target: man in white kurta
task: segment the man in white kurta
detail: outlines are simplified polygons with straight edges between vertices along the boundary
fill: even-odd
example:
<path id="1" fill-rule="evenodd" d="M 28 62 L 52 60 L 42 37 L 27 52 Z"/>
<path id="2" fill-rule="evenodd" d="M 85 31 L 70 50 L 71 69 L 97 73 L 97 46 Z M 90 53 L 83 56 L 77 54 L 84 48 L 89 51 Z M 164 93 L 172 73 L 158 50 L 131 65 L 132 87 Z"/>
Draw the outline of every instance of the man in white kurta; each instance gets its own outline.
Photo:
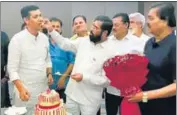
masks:
<path id="1" fill-rule="evenodd" d="M 105 44 L 105 47 L 108 47 L 111 51 L 115 53 L 115 55 L 124 55 L 128 53 L 143 53 L 144 47 L 146 41 L 146 37 L 144 40 L 144 38 L 140 39 L 134 35 L 128 33 L 129 23 L 129 19 L 128 14 L 124 13 L 119 13 L 115 15 L 112 20 L 113 22 L 113 32 L 112 30 L 113 35 L 109 37 L 107 44 Z M 121 103 L 122 99 L 122 97 L 120 97 L 120 90 L 112 86 L 108 86 L 106 92 L 105 101 L 106 105 L 106 109 L 107 115 L 115 115 L 119 114 L 118 109 Z"/>
<path id="2" fill-rule="evenodd" d="M 89 37 L 73 40 L 66 39 L 64 38 L 55 31 L 53 31 L 49 29 L 51 37 L 55 40 L 58 45 L 66 50 L 71 50 L 76 53 L 76 58 L 73 70 L 71 75 L 78 74 L 82 74 L 82 80 L 78 81 L 77 82 L 77 78 L 75 78 L 71 77 L 66 88 L 65 92 L 67 96 L 66 105 L 67 111 L 73 114 L 74 115 L 80 115 L 80 111 L 82 115 L 96 115 L 97 112 L 100 107 L 101 103 L 103 88 L 107 86 L 108 86 L 109 82 L 103 70 L 103 64 L 106 60 L 110 58 L 112 53 L 104 47 L 104 42 L 111 31 L 112 27 L 112 22 L 108 17 L 102 16 L 98 16 L 99 18 L 96 18 L 94 22 L 91 30 L 95 35 L 98 31 L 100 35 L 105 37 L 101 37 L 102 42 L 95 43 L 91 41 Z M 110 25 L 108 29 L 102 30 L 101 28 L 101 24 L 103 24 L 102 18 L 110 21 L 105 22 Z M 99 17 L 102 20 L 100 21 Z"/>
<path id="3" fill-rule="evenodd" d="M 49 44 L 47 36 L 42 33 L 38 31 L 32 30 L 31 31 L 32 27 L 27 24 L 27 28 L 14 35 L 11 40 L 9 45 L 8 54 L 8 70 L 10 79 L 14 84 L 14 90 L 15 90 L 13 98 L 14 98 L 14 105 L 18 107 L 27 107 L 27 114 L 25 115 L 33 115 L 34 113 L 34 109 L 35 105 L 37 102 L 37 98 L 40 93 L 44 91 L 48 88 L 48 81 L 46 69 L 52 67 L 52 66 L 49 53 Z M 28 8 L 38 9 L 31 13 L 31 14 L 38 15 L 35 17 L 40 16 L 40 12 L 37 7 L 33 6 L 31 6 Z M 36 35 L 32 34 L 32 32 L 36 32 Z M 39 17 L 39 21 L 43 18 Z M 36 25 L 37 27 L 40 25 Z M 31 21 L 32 19 L 34 23 L 34 21 L 32 18 Z"/>
<path id="4" fill-rule="evenodd" d="M 36 37 L 29 33 L 27 29 L 24 30 L 16 34 L 12 39 L 9 46 L 8 71 L 10 76 L 10 80 L 13 81 L 19 79 L 21 80 L 24 86 L 25 87 L 26 87 L 30 94 L 30 98 L 27 102 L 23 101 L 19 98 L 19 93 L 15 86 L 14 100 L 14 104 L 15 106 L 19 106 L 34 107 L 34 106 L 37 102 L 37 96 L 48 88 L 48 84 L 46 72 L 46 68 L 52 66 L 50 61 L 50 57 L 48 51 L 48 38 L 42 33 L 38 33 L 40 34 Z"/>

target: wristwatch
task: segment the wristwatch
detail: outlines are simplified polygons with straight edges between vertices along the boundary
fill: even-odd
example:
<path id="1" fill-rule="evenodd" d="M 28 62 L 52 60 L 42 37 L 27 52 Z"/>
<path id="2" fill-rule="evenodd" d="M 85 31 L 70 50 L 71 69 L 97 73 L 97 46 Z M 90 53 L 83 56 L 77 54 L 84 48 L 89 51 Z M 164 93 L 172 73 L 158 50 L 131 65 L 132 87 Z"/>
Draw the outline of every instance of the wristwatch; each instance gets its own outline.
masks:
<path id="1" fill-rule="evenodd" d="M 148 101 L 148 96 L 146 92 L 143 92 L 142 102 L 145 103 L 149 102 Z"/>

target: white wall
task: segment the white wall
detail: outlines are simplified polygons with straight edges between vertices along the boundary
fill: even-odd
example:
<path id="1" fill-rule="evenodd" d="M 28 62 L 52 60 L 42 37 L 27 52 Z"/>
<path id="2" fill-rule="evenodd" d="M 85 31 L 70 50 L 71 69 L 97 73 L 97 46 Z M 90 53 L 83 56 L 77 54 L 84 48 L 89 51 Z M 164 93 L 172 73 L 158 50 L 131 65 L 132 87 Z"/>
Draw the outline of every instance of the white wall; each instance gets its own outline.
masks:
<path id="1" fill-rule="evenodd" d="M 112 18 L 114 14 L 121 12 L 129 13 L 138 11 L 138 2 L 1 2 L 1 30 L 5 31 L 9 36 L 10 38 L 16 33 L 20 31 L 21 25 L 23 22 L 21 18 L 20 10 L 23 6 L 27 5 L 31 5 L 31 4 L 39 6 L 42 12 L 45 17 L 55 17 L 60 18 L 63 22 L 63 35 L 69 38 L 72 34 L 72 28 L 71 30 L 72 24 L 72 18 L 76 15 L 80 14 L 85 15 L 88 21 L 89 26 L 89 28 L 92 21 L 96 16 L 101 15 L 106 15 Z"/>

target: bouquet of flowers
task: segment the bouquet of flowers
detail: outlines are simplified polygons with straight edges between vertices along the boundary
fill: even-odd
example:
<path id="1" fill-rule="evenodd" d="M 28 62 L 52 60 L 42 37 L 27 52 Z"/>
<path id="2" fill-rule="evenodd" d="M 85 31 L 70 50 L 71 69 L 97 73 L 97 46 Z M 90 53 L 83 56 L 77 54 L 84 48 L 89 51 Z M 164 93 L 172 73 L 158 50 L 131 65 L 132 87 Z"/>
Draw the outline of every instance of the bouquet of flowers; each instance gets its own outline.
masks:
<path id="1" fill-rule="evenodd" d="M 133 95 L 140 91 L 141 91 L 141 86 L 145 83 L 147 79 L 146 76 L 148 72 L 147 66 L 149 61 L 148 60 L 146 57 L 138 54 L 127 54 L 125 55 L 118 55 L 112 58 L 107 60 L 104 64 L 104 71 L 106 72 L 106 76 L 111 80 L 111 86 L 115 87 L 120 90 L 121 94 L 121 96 L 126 97 L 126 96 Z M 141 113 L 139 107 L 137 103 L 129 103 L 125 97 L 124 99 L 122 100 L 121 107 L 121 111 L 120 109 L 121 115 L 141 115 Z"/>

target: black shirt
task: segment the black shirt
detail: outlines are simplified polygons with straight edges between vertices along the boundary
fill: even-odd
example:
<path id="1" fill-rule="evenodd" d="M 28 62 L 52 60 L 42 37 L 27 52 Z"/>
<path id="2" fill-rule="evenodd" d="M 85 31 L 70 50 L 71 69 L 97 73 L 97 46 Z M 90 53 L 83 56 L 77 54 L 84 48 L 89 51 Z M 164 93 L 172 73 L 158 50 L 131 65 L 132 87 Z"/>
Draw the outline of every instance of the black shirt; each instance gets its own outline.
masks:
<path id="1" fill-rule="evenodd" d="M 146 76 L 148 77 L 148 81 L 147 82 L 143 87 L 144 90 L 149 90 L 161 88 L 170 84 L 174 82 L 175 79 L 176 81 L 176 36 L 173 34 L 175 33 L 172 33 L 159 42 L 155 42 L 155 38 L 150 39 L 146 44 L 145 49 L 145 54 L 149 60 L 149 66 L 148 64 L 149 74 Z"/>
<path id="2" fill-rule="evenodd" d="M 4 67 L 7 63 L 8 48 L 8 46 L 9 41 L 8 37 L 6 33 L 1 31 L 1 78 L 3 78 L 5 74 Z"/>
<path id="3" fill-rule="evenodd" d="M 173 34 L 175 33 L 172 33 L 159 42 L 155 43 L 155 38 L 151 38 L 146 44 L 144 54 L 145 52 L 145 54 L 149 60 L 149 62 L 148 66 L 149 72 L 147 76 L 147 81 L 144 86 L 143 84 L 142 90 L 145 91 L 157 89 L 164 87 L 175 82 L 173 81 L 176 80 L 176 36 Z M 139 103 L 142 114 L 143 115 L 176 115 L 176 96 L 171 97 L 158 99 L 149 100 L 148 103 L 143 103 L 141 102 Z"/>

